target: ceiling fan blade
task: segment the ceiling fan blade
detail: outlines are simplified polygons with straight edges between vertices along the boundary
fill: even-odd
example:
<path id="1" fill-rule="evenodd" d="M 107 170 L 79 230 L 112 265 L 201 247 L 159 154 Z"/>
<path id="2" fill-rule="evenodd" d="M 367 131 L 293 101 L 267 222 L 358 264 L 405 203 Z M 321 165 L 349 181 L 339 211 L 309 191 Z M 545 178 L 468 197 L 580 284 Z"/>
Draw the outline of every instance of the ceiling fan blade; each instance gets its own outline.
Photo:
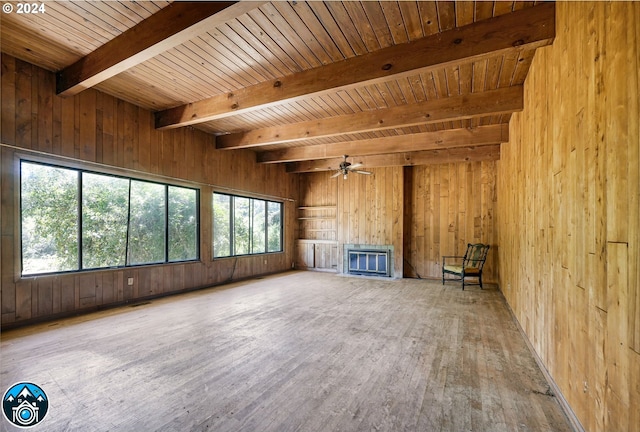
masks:
<path id="1" fill-rule="evenodd" d="M 357 168 L 363 166 L 363 164 L 361 163 L 354 163 L 356 164 L 351 164 L 349 167 L 349 169 L 352 169 Z"/>
<path id="2" fill-rule="evenodd" d="M 338 172 L 337 172 L 331 176 L 330 177 L 330 178 L 334 178 L 337 177 L 342 174 L 339 170 Z"/>
<path id="3" fill-rule="evenodd" d="M 359 174 L 371 175 L 372 173 L 373 172 L 358 170 L 353 170 L 351 171 Z"/>

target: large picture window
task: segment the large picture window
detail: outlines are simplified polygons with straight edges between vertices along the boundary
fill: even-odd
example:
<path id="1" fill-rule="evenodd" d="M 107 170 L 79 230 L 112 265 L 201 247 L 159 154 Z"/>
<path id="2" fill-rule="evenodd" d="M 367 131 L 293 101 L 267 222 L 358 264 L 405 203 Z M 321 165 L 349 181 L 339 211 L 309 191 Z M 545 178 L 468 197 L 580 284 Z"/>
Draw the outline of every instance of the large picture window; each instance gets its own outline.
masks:
<path id="1" fill-rule="evenodd" d="M 213 193 L 213 258 L 268 253 L 282 251 L 282 212 L 283 207 L 282 203 L 219 193 Z"/>
<path id="2" fill-rule="evenodd" d="M 21 207 L 22 275 L 28 275 L 195 260 L 199 259 L 198 191 L 194 189 L 36 163 L 21 161 Z"/>

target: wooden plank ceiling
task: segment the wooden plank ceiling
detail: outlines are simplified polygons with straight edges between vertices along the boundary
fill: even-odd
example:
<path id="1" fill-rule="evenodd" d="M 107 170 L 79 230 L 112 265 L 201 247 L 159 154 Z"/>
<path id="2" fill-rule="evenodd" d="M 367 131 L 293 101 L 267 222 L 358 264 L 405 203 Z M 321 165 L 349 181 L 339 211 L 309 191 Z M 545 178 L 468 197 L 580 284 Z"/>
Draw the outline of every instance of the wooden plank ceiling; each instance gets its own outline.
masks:
<path id="1" fill-rule="evenodd" d="M 1 51 L 57 73 L 58 93 L 65 97 L 92 87 L 156 112 L 156 128 L 194 127 L 216 135 L 217 147 L 229 151 L 251 147 L 259 163 L 287 163 L 288 172 L 335 169 L 344 153 L 367 167 L 499 159 L 499 143 L 507 141 L 510 114 L 523 108 L 523 87 L 535 50 L 552 42 L 555 34 L 555 4 L 549 3 L 493 1 L 343 1 L 201 2 L 129 1 L 46 1 L 44 14 L 2 14 Z"/>

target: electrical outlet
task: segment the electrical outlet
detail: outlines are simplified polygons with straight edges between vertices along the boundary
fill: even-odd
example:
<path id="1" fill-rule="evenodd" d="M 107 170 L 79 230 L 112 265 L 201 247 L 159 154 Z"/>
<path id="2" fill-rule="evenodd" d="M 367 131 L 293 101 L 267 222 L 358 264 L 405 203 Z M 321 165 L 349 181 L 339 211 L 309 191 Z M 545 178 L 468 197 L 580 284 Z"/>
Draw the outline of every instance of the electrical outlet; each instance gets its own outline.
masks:
<path id="1" fill-rule="evenodd" d="M 266 266 L 267 262 L 267 259 L 264 259 L 264 263 Z"/>
<path id="2" fill-rule="evenodd" d="M 134 283 L 134 278 L 130 277 L 131 278 L 128 278 L 127 282 L 128 286 L 132 286 Z"/>

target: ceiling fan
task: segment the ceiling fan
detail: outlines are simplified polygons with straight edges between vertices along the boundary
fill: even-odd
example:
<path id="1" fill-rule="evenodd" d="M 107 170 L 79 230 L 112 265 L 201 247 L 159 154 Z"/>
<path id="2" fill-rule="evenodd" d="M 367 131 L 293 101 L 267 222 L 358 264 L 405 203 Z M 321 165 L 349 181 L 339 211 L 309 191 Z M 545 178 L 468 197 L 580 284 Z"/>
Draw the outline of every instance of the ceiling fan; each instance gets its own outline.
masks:
<path id="1" fill-rule="evenodd" d="M 362 163 L 351 164 L 351 163 L 347 161 L 348 155 L 344 155 L 344 160 L 340 164 L 338 169 L 336 173 L 331 176 L 332 179 L 341 175 L 346 180 L 349 172 L 354 172 L 360 174 L 371 175 L 372 173 L 368 171 L 359 170 L 355 169 L 363 165 Z"/>

